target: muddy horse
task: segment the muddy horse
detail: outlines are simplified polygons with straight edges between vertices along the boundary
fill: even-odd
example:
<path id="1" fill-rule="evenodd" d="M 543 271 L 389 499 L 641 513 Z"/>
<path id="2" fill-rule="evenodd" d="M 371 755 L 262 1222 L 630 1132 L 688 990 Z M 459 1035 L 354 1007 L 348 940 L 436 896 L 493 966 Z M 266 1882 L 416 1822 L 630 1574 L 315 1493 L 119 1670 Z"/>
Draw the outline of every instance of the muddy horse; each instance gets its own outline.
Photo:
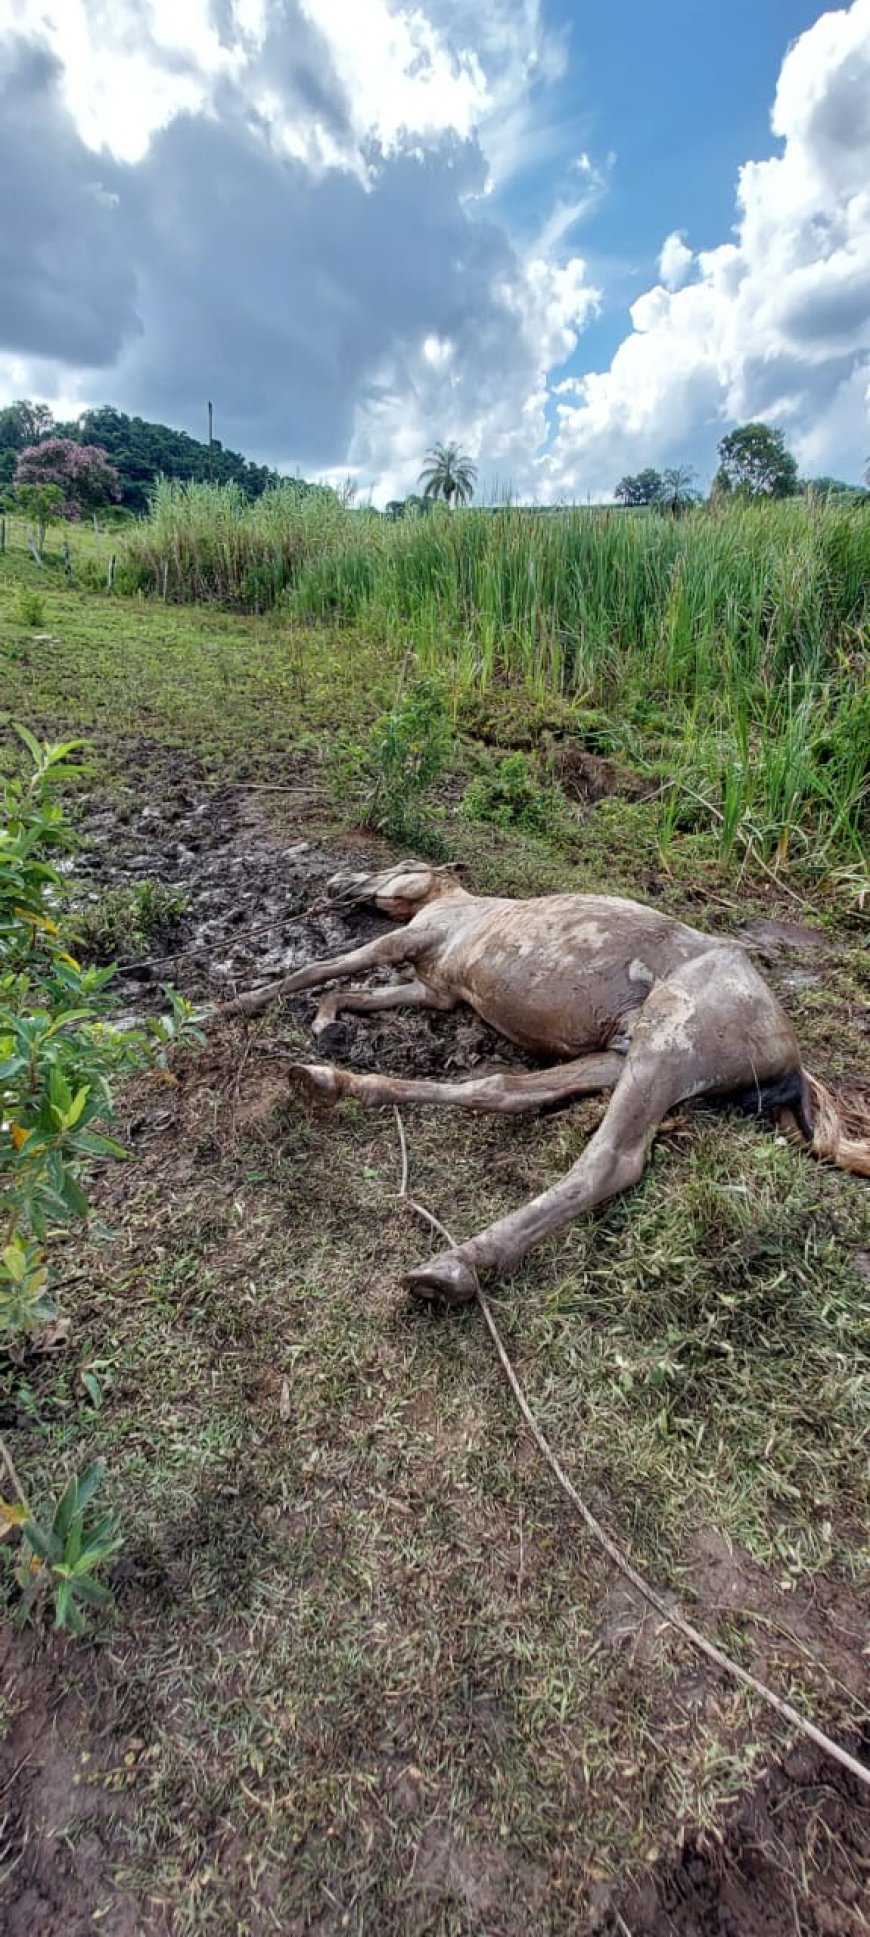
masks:
<path id="1" fill-rule="evenodd" d="M 426 1103 L 505 1113 L 532 1111 L 600 1090 L 613 1092 L 603 1121 L 567 1174 L 551 1188 L 458 1246 L 441 1252 L 406 1276 L 413 1293 L 458 1304 L 474 1297 L 478 1273 L 508 1273 L 534 1246 L 580 1215 L 638 1182 L 657 1127 L 675 1105 L 705 1094 L 730 1098 L 742 1108 L 777 1116 L 820 1157 L 870 1177 L 870 1104 L 837 1096 L 803 1067 L 794 1027 L 741 944 L 704 933 L 641 903 L 606 895 L 567 894 L 520 900 L 472 895 L 463 887 L 458 869 L 410 861 L 375 873 L 341 873 L 328 884 L 334 906 L 369 904 L 406 924 L 340 957 L 315 964 L 237 999 L 223 1013 L 257 1013 L 275 999 L 386 967 L 410 969 L 413 977 L 370 989 L 339 989 L 325 996 L 314 1022 L 314 1036 L 323 1036 L 342 1010 L 373 1015 L 402 1005 L 447 1011 L 466 1003 L 507 1040 L 551 1062 L 541 1070 L 484 1075 L 460 1081 L 403 1080 L 320 1064 L 294 1066 L 293 1079 L 325 1099 L 352 1097 L 371 1105 Z"/>

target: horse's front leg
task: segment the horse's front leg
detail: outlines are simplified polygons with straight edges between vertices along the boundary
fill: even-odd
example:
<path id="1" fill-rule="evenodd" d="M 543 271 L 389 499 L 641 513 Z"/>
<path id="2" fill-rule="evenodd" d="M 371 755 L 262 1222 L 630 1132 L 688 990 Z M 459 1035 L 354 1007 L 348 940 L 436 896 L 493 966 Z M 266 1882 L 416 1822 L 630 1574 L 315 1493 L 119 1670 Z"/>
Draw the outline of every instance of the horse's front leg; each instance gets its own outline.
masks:
<path id="1" fill-rule="evenodd" d="M 412 935 L 410 928 L 399 928 L 342 956 L 309 965 L 282 978 L 254 989 L 218 1007 L 214 1013 L 219 1018 L 257 1015 L 279 998 L 322 986 L 330 981 L 343 979 L 376 967 L 413 963 L 420 950 L 420 939 Z"/>
<path id="2" fill-rule="evenodd" d="M 319 1006 L 311 1031 L 317 1040 L 321 1039 L 342 1013 L 375 1014 L 401 1007 L 424 1008 L 446 1011 L 456 1006 L 453 998 L 439 996 L 419 980 L 415 979 L 372 990 L 337 990 L 326 996 Z"/>

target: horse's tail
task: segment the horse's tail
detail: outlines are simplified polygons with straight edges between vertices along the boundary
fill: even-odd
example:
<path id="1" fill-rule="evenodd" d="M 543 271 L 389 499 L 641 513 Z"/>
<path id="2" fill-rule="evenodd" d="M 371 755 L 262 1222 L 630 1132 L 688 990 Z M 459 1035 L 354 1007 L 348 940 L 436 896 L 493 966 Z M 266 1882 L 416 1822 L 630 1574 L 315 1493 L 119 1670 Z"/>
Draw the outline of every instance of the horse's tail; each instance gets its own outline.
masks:
<path id="1" fill-rule="evenodd" d="M 848 1089 L 836 1092 L 805 1070 L 805 1107 L 798 1120 L 801 1133 L 817 1157 L 861 1176 L 870 1177 L 870 1094 Z"/>

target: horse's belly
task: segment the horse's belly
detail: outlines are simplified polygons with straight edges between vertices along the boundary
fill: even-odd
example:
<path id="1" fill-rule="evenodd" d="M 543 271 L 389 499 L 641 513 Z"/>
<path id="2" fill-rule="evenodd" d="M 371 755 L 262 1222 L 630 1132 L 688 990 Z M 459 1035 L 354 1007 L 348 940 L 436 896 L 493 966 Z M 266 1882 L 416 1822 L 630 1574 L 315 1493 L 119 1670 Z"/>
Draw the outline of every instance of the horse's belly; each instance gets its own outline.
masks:
<path id="1" fill-rule="evenodd" d="M 469 976 L 460 994 L 490 1026 L 518 1045 L 532 1052 L 569 1056 L 605 1047 L 620 1030 L 627 1012 L 640 1005 L 648 992 L 648 987 L 627 988 L 624 965 L 619 974 L 609 975 L 600 968 L 594 974 L 561 969 L 549 975 L 519 962 L 514 972 L 495 975 L 479 971 Z"/>

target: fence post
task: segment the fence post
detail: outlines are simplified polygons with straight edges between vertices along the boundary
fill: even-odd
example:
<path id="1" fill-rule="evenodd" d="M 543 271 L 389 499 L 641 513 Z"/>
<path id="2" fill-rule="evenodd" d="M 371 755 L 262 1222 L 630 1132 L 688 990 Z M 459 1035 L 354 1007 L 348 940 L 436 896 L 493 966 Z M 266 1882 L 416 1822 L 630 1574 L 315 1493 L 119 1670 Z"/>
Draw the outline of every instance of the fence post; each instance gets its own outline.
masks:
<path id="1" fill-rule="evenodd" d="M 107 579 L 107 590 L 111 592 L 114 588 L 116 561 L 116 555 L 112 554 L 109 559 Z"/>
<path id="2" fill-rule="evenodd" d="M 0 554 L 4 553 L 6 548 L 6 520 L 4 516 L 0 518 Z"/>
<path id="3" fill-rule="evenodd" d="M 164 563 L 163 574 L 162 599 L 165 604 L 167 602 L 168 590 L 169 563 L 167 559 Z"/>
<path id="4" fill-rule="evenodd" d="M 68 582 L 72 577 L 71 554 L 68 540 L 65 540 L 63 546 L 63 560 L 65 575 Z"/>

